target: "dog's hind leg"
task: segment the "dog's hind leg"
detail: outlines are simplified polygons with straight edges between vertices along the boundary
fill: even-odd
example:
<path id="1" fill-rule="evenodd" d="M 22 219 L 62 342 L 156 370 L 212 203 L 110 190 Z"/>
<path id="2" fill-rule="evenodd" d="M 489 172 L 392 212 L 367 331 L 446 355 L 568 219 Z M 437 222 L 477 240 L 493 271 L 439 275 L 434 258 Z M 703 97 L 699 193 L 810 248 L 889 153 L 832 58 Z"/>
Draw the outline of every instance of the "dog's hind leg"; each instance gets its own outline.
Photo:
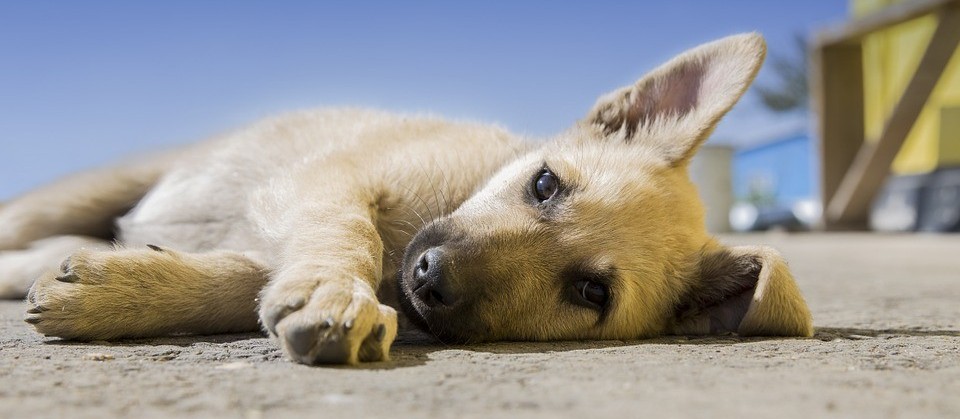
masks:
<path id="1" fill-rule="evenodd" d="M 0 250 L 24 249 L 32 242 L 52 236 L 75 235 L 107 239 L 112 238 L 114 233 L 114 220 L 134 206 L 149 190 L 169 167 L 179 152 L 173 152 L 155 156 L 145 160 L 114 167 L 98 169 L 75 174 L 29 192 L 0 206 Z"/>
<path id="2" fill-rule="evenodd" d="M 71 254 L 81 249 L 104 250 L 112 248 L 110 243 L 102 239 L 80 236 L 56 236 L 43 239 L 30 243 L 26 249 L 18 250 L 0 251 L 0 299 L 20 299 L 24 297 L 33 282 L 45 272 L 55 269 L 62 260 Z"/>
<path id="3" fill-rule="evenodd" d="M 111 251 L 79 251 L 64 261 L 59 272 L 41 276 L 31 288 L 27 298 L 30 306 L 25 319 L 44 335 L 76 340 L 109 340 L 123 338 L 159 336 L 174 333 L 206 334 L 255 331 L 259 329 L 256 300 L 258 293 L 267 281 L 268 271 L 262 264 L 247 256 L 236 252 L 219 251 L 203 253 L 187 253 L 152 246 L 142 249 L 123 249 Z"/>

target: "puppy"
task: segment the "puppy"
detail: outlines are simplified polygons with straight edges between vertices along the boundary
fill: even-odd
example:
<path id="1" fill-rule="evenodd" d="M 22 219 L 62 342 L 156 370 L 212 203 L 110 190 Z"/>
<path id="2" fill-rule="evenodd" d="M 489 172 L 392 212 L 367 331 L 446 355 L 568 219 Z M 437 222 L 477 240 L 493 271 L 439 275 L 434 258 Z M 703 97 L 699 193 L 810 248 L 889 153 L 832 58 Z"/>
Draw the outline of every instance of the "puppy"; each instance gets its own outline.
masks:
<path id="1" fill-rule="evenodd" d="M 705 232 L 702 205 L 686 171 L 691 157 L 754 79 L 766 52 L 761 36 L 747 34 L 724 38 L 684 53 L 632 84 L 602 97 L 584 119 L 544 144 L 528 142 L 496 127 L 349 109 L 300 112 L 265 121 L 217 139 L 138 162 L 81 174 L 27 194 L 0 208 L 0 293 L 20 298 L 34 278 L 25 319 L 44 335 L 77 340 L 106 340 L 180 333 L 202 334 L 266 330 L 290 359 L 304 364 L 386 361 L 398 328 L 397 307 L 412 324 L 444 341 L 596 339 L 634 339 L 666 334 L 812 335 L 811 316 L 785 263 L 776 251 L 762 247 L 723 247 Z"/>

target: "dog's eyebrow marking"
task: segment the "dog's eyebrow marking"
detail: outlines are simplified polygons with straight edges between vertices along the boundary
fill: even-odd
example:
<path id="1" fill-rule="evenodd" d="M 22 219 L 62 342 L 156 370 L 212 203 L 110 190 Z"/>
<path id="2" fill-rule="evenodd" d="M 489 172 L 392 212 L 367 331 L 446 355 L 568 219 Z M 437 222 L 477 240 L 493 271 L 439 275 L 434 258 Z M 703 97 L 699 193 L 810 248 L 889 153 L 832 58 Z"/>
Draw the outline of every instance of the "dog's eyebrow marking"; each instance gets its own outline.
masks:
<path id="1" fill-rule="evenodd" d="M 543 161 L 542 167 L 549 170 L 557 176 L 561 183 L 565 188 L 574 190 L 579 189 L 582 178 L 582 173 L 576 165 L 564 158 L 557 158 L 550 161 Z"/>

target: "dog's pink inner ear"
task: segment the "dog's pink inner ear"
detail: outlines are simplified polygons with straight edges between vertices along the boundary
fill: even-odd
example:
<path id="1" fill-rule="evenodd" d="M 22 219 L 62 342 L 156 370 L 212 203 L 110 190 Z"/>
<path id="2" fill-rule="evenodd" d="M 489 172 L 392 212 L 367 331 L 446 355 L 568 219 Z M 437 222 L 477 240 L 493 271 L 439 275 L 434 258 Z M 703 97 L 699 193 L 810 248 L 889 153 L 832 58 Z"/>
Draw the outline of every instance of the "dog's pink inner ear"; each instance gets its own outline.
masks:
<path id="1" fill-rule="evenodd" d="M 754 78 L 765 56 L 765 43 L 758 34 L 733 36 L 700 46 L 684 53 L 649 73 L 634 84 L 620 89 L 600 98 L 584 121 L 594 127 L 599 127 L 605 135 L 622 134 L 625 140 L 656 149 L 668 162 L 678 164 L 689 158 L 712 131 L 720 119 L 740 98 Z"/>
<path id="2" fill-rule="evenodd" d="M 681 63 L 680 67 L 661 79 L 648 79 L 641 81 L 636 90 L 638 97 L 630 100 L 624 124 L 629 136 L 637 127 L 652 123 L 660 116 L 676 118 L 688 113 L 697 105 L 701 84 L 703 80 L 704 70 L 699 62 Z"/>

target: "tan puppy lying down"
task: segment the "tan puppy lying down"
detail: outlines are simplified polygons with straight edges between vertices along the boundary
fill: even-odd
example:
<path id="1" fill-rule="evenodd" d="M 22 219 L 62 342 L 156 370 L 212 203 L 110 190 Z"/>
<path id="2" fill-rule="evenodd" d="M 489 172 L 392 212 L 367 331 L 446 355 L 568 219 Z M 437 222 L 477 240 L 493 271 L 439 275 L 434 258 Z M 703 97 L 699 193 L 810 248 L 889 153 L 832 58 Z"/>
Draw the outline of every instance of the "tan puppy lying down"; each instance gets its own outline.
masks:
<path id="1" fill-rule="evenodd" d="M 811 316 L 782 257 L 769 247 L 723 247 L 705 232 L 702 205 L 686 171 L 690 159 L 720 119 L 743 94 L 760 67 L 766 51 L 761 36 L 747 33 L 708 43 L 678 56 L 631 85 L 604 96 L 582 120 L 548 142 L 528 142 L 496 127 L 360 110 L 336 109 L 302 112 L 267 120 L 224 137 L 138 163 L 84 173 L 30 193 L 0 208 L 0 294 L 21 298 L 34 279 L 25 320 L 45 335 L 80 340 L 103 340 L 181 333 L 201 334 L 266 330 L 292 360 L 304 363 L 351 363 L 386 360 L 398 327 L 397 307 L 412 324 L 444 341 L 596 339 L 633 339 L 670 333 L 811 336 Z"/>

